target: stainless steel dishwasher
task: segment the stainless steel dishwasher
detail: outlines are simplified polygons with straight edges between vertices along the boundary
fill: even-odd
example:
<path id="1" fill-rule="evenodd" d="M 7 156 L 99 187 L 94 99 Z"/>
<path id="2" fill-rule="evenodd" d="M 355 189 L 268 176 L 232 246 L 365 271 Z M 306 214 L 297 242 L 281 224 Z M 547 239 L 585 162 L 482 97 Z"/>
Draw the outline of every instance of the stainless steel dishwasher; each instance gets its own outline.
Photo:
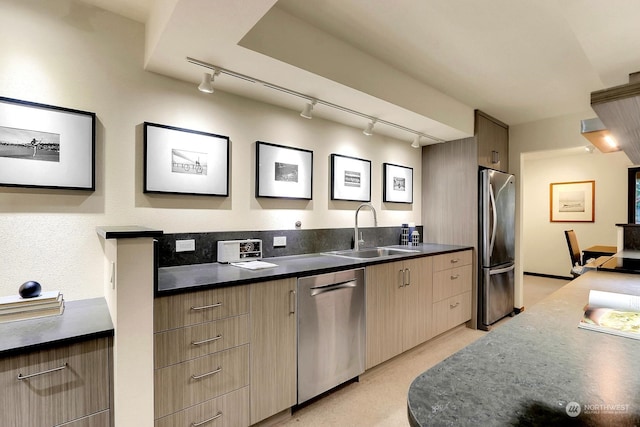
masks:
<path id="1" fill-rule="evenodd" d="M 298 359 L 297 374 L 298 380 L 297 403 L 300 404 L 363 373 L 365 368 L 365 291 L 364 268 L 299 278 L 297 285 L 297 337 Z"/>

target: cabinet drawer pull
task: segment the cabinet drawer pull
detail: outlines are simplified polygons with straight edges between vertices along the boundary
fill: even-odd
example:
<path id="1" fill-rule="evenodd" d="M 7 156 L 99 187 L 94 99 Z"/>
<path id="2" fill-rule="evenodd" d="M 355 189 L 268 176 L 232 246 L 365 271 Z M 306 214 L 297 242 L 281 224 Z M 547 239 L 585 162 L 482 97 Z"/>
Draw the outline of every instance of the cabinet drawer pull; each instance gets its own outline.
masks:
<path id="1" fill-rule="evenodd" d="M 205 344 L 211 342 L 216 341 L 222 338 L 222 335 L 218 335 L 215 337 L 199 341 L 192 341 L 191 344 L 196 346 L 199 345 Z"/>
<path id="2" fill-rule="evenodd" d="M 449 261 L 453 264 L 457 263 L 461 260 L 458 258 L 454 259 L 452 259 Z"/>
<path id="3" fill-rule="evenodd" d="M 65 362 L 62 366 L 55 368 L 47 370 L 24 376 L 20 373 L 17 378 L 19 380 L 23 380 L 31 378 L 37 376 L 62 370 L 67 368 L 68 364 L 68 363 Z"/>
<path id="4" fill-rule="evenodd" d="M 202 378 L 216 374 L 222 371 L 222 369 L 223 368 L 219 367 L 215 370 L 204 374 L 198 375 L 193 375 L 190 377 L 194 380 L 200 379 Z"/>
<path id="5" fill-rule="evenodd" d="M 450 309 L 456 308 L 456 307 L 460 305 L 460 302 L 456 302 L 455 304 L 450 304 Z"/>
<path id="6" fill-rule="evenodd" d="M 208 419 L 200 422 L 193 422 L 191 423 L 191 427 L 196 427 L 201 426 L 214 420 L 219 418 L 223 415 L 222 412 L 219 411 L 216 415 L 211 418 Z"/>
<path id="7" fill-rule="evenodd" d="M 405 270 L 401 270 L 403 269 L 399 270 L 399 286 L 400 288 L 405 286 L 406 285 L 405 280 Z"/>
<path id="8" fill-rule="evenodd" d="M 407 274 L 407 280 L 405 282 L 405 286 L 409 286 L 411 283 L 411 272 L 409 268 L 408 268 L 404 270 Z"/>
<path id="9" fill-rule="evenodd" d="M 211 305 L 196 307 L 192 306 L 191 309 L 192 310 L 196 311 L 201 310 L 213 308 L 216 308 L 222 306 L 222 302 L 219 302 Z"/>
<path id="10" fill-rule="evenodd" d="M 451 275 L 450 278 L 451 280 L 455 280 L 459 278 L 461 276 L 458 274 L 454 275 Z"/>

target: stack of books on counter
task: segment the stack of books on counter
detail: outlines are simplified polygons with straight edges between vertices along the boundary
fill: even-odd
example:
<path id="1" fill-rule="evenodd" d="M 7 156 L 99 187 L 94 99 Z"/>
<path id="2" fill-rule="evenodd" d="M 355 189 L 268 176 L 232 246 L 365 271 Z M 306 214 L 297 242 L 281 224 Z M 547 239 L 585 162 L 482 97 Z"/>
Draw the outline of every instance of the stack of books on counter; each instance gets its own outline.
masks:
<path id="1" fill-rule="evenodd" d="M 64 303 L 63 294 L 58 291 L 50 291 L 46 292 L 42 292 L 39 296 L 30 298 L 23 298 L 18 295 L 0 297 L 0 323 L 58 315 L 62 314 L 64 310 Z"/>

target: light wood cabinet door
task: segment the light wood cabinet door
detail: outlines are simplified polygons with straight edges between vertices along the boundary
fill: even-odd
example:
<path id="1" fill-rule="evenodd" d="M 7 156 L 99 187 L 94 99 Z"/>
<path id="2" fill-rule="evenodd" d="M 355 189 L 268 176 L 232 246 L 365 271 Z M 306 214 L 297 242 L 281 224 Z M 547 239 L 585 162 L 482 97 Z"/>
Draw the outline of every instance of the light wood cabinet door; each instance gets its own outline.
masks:
<path id="1" fill-rule="evenodd" d="M 392 262 L 365 267 L 366 283 L 366 370 L 401 353 L 403 346 L 403 311 L 404 299 L 402 291 L 403 272 L 404 268 L 402 262 Z"/>
<path id="2" fill-rule="evenodd" d="M 508 172 L 508 159 L 509 155 L 508 151 L 509 131 L 507 125 L 492 117 L 476 109 L 475 120 L 475 133 L 477 141 L 478 153 L 478 162 L 480 166 Z"/>
<path id="3" fill-rule="evenodd" d="M 250 371 L 251 375 L 250 394 L 250 422 L 254 424 L 296 404 L 296 373 L 297 369 L 296 348 L 296 320 L 295 305 L 296 279 L 292 278 L 254 284 L 250 285 L 250 314 L 251 346 Z"/>
<path id="4" fill-rule="evenodd" d="M 405 285 L 401 288 L 404 300 L 402 311 L 404 315 L 403 322 L 403 340 L 402 351 L 405 351 L 428 340 L 433 336 L 432 327 L 432 257 L 426 257 L 424 258 L 407 260 L 402 263 L 405 277 Z"/>
<path id="5" fill-rule="evenodd" d="M 433 336 L 432 319 L 432 260 L 430 256 L 402 261 L 375 265 L 366 267 L 366 368 L 368 369 L 426 341 Z"/>
<path id="6" fill-rule="evenodd" d="M 101 338 L 0 359 L 0 408 L 0 426 L 53 426 L 109 409 L 110 389 L 110 338 Z M 97 422 L 105 417 L 93 421 Z"/>

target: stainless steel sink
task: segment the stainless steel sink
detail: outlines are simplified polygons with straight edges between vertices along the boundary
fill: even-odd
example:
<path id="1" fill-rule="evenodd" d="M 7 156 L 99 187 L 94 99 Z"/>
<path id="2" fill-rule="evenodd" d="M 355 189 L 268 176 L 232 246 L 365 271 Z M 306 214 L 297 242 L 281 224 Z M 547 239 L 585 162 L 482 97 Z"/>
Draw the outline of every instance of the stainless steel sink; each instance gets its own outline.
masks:
<path id="1" fill-rule="evenodd" d="M 400 255 L 419 252 L 418 250 L 404 249 L 392 248 L 379 247 L 375 248 L 365 248 L 357 250 L 349 249 L 351 250 L 346 250 L 326 252 L 324 254 L 337 256 L 356 259 L 367 259 L 378 258 L 395 255 Z"/>

